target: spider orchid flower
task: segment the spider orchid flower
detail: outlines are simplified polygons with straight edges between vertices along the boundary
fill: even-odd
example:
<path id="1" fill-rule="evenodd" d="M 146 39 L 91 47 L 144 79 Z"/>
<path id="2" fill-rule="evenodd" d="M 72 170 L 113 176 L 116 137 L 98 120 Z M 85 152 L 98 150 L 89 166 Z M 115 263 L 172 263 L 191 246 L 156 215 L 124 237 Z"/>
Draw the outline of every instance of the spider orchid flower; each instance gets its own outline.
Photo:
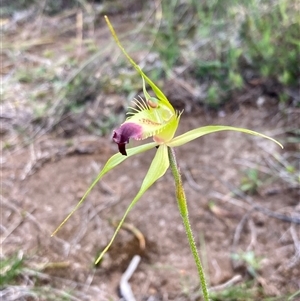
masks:
<path id="1" fill-rule="evenodd" d="M 145 100 L 141 98 L 134 101 L 135 106 L 131 107 L 126 120 L 120 127 L 113 132 L 113 140 L 118 144 L 119 152 L 112 156 L 107 162 L 97 177 L 77 205 L 53 233 L 52 236 L 62 227 L 72 214 L 76 211 L 99 180 L 109 171 L 130 157 L 157 147 L 157 150 L 149 169 L 137 194 L 128 207 L 115 232 L 108 245 L 102 252 L 96 261 L 98 263 L 111 245 L 129 212 L 144 193 L 160 178 L 165 174 L 170 165 L 170 161 L 168 155 L 168 148 L 174 148 L 185 144 L 204 135 L 221 131 L 236 131 L 266 138 L 278 144 L 282 147 L 282 145 L 274 139 L 254 131 L 242 128 L 218 125 L 206 126 L 194 129 L 176 137 L 174 136 L 179 124 L 181 113 L 175 110 L 162 91 L 146 76 L 140 68 L 127 53 L 121 44 L 108 18 L 105 16 L 106 21 L 111 32 L 117 44 L 132 65 L 142 77 L 143 85 L 143 92 Z M 150 137 L 154 138 L 152 142 L 139 146 L 126 149 L 126 145 L 130 139 L 142 140 Z M 146 90 L 146 83 L 150 86 L 156 97 L 151 97 Z"/>

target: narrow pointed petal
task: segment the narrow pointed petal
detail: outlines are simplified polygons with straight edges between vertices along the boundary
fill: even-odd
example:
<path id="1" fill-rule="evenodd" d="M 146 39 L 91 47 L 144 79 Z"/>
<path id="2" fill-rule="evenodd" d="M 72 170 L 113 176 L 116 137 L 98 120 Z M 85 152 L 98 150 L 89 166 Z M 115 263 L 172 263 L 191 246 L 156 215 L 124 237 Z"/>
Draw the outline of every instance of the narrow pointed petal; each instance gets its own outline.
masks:
<path id="1" fill-rule="evenodd" d="M 204 127 L 198 128 L 187 132 L 177 137 L 176 137 L 170 142 L 168 144 L 169 147 L 176 147 L 182 145 L 202 136 L 208 134 L 221 131 L 235 131 L 253 135 L 268 139 L 276 143 L 282 148 L 283 148 L 282 144 L 281 144 L 276 140 L 268 136 L 261 134 L 257 132 L 242 128 L 227 126 L 206 126 Z"/>
<path id="2" fill-rule="evenodd" d="M 114 234 L 106 247 L 102 252 L 95 262 L 96 264 L 99 262 L 110 247 L 114 240 L 124 221 L 128 214 L 136 203 L 140 198 L 158 179 L 164 175 L 167 170 L 169 166 L 168 153 L 166 145 L 161 145 L 158 149 L 149 169 L 146 175 L 139 191 L 133 200 L 130 204 L 116 229 Z"/>
<path id="3" fill-rule="evenodd" d="M 81 199 L 75 207 L 63 221 L 52 234 L 51 236 L 54 236 L 67 221 L 73 214 L 81 205 L 94 187 L 103 176 L 109 171 L 121 163 L 128 158 L 134 155 L 144 152 L 153 148 L 158 144 L 154 142 L 146 144 L 140 146 L 128 149 L 127 150 L 127 156 L 123 156 L 122 154 L 118 153 L 112 156 L 107 162 L 103 168 L 94 181 L 85 193 Z"/>
<path id="4" fill-rule="evenodd" d="M 112 25 L 109 20 L 107 16 L 104 16 L 108 26 L 117 44 L 129 61 L 146 82 L 149 84 L 155 94 L 162 104 L 168 107 L 174 113 L 175 113 L 174 109 L 162 91 L 145 75 L 141 69 L 133 60 L 126 51 L 121 44 Z"/>

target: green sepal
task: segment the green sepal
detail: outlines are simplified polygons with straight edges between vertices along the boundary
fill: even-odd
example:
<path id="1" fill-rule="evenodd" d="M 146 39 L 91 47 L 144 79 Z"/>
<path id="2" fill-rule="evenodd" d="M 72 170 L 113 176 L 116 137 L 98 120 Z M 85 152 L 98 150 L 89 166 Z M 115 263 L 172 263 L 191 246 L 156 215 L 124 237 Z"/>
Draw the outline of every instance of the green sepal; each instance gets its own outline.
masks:
<path id="1" fill-rule="evenodd" d="M 281 143 L 280 143 L 276 140 L 270 137 L 251 130 L 246 129 L 242 128 L 227 126 L 221 126 L 217 125 L 215 126 L 207 126 L 198 128 L 187 132 L 181 135 L 176 137 L 168 143 L 169 148 L 170 147 L 176 147 L 182 145 L 202 136 L 208 134 L 221 131 L 235 131 L 253 135 L 268 139 L 274 142 L 280 146 L 282 149 L 283 147 Z"/>
<path id="2" fill-rule="evenodd" d="M 157 97 L 162 103 L 164 105 L 168 107 L 173 112 L 175 112 L 173 107 L 170 103 L 167 98 L 161 90 L 153 83 L 151 79 L 146 76 L 141 69 L 134 61 L 129 55 L 121 44 L 114 29 L 107 16 L 104 16 L 105 19 L 114 39 L 119 47 L 132 65 L 146 82 L 148 83 Z M 149 93 L 148 95 L 147 91 L 145 97 L 149 97 Z M 145 93 L 145 89 L 144 91 L 144 95 Z"/>
<path id="3" fill-rule="evenodd" d="M 124 161 L 128 158 L 134 155 L 144 152 L 157 146 L 157 143 L 153 142 L 151 143 L 150 143 L 139 146 L 132 148 L 127 149 L 127 156 L 125 156 L 119 153 L 116 154 L 111 157 L 104 166 L 103 168 L 94 181 L 87 190 L 75 207 L 68 215 L 52 234 L 51 236 L 54 236 L 67 221 L 73 214 L 81 205 L 94 187 L 105 174 L 112 169 Z"/>
<path id="4" fill-rule="evenodd" d="M 164 175 L 167 170 L 169 166 L 168 153 L 166 145 L 160 145 L 157 151 L 148 171 L 144 179 L 139 191 L 128 207 L 126 211 L 116 229 L 109 243 L 101 253 L 94 264 L 100 263 L 99 262 L 110 247 L 113 242 L 123 223 L 128 214 L 136 203 L 140 198 L 158 179 Z"/>

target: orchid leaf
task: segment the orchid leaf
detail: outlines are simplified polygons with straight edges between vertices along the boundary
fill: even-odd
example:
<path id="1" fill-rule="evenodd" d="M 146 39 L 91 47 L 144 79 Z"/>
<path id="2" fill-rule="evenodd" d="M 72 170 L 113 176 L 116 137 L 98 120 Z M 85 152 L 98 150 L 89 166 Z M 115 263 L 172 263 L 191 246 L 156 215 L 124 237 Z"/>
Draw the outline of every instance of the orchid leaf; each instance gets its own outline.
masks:
<path id="1" fill-rule="evenodd" d="M 124 48 L 119 40 L 115 31 L 107 16 L 104 16 L 108 26 L 117 44 L 123 53 L 132 65 L 146 82 L 148 83 L 159 100 L 170 109 L 174 112 L 174 109 L 162 91 L 154 84 L 150 78 L 148 78 L 141 69 L 134 61 L 129 55 Z M 145 96 L 146 97 L 148 96 L 148 92 Z"/>
<path id="2" fill-rule="evenodd" d="M 282 149 L 283 147 L 281 143 L 280 143 L 276 140 L 270 137 L 248 129 L 235 127 L 227 126 L 221 126 L 218 125 L 214 126 L 207 126 L 198 128 L 187 132 L 179 136 L 175 137 L 172 141 L 168 142 L 168 146 L 171 147 L 176 147 L 182 145 L 202 136 L 212 133 L 222 131 L 235 131 L 253 135 L 268 139 L 274 142 L 280 146 Z"/>
<path id="3" fill-rule="evenodd" d="M 99 262 L 110 247 L 114 240 L 124 221 L 128 214 L 140 198 L 158 179 L 164 175 L 167 170 L 169 166 L 168 153 L 166 145 L 160 145 L 146 175 L 139 191 L 128 207 L 125 213 L 117 227 L 110 241 L 97 259 L 95 263 L 97 264 Z"/>
<path id="4" fill-rule="evenodd" d="M 68 215 L 52 234 L 51 236 L 54 236 L 67 221 L 73 214 L 81 205 L 94 187 L 103 176 L 109 171 L 121 163 L 128 158 L 132 156 L 146 151 L 153 148 L 158 144 L 154 142 L 153 142 L 151 143 L 150 143 L 132 148 L 127 149 L 127 156 L 121 155 L 123 154 L 118 153 L 112 156 L 107 162 L 103 168 L 94 181 L 87 190 L 81 199 L 75 207 Z"/>

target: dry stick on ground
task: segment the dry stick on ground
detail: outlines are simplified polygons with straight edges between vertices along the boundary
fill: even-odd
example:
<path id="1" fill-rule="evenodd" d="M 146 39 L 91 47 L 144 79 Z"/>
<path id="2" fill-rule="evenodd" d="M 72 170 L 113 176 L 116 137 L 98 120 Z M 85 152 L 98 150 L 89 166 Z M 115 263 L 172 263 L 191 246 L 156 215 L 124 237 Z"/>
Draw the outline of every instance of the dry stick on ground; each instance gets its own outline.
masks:
<path id="1" fill-rule="evenodd" d="M 93 269 L 91 274 L 89 274 L 85 282 L 84 287 L 84 291 L 87 292 L 91 285 L 94 279 L 95 273 L 95 271 L 97 270 Z"/>
<path id="2" fill-rule="evenodd" d="M 82 52 L 83 34 L 83 13 L 81 9 L 78 10 L 76 14 L 76 35 L 77 51 L 77 56 L 80 57 Z"/>
<path id="3" fill-rule="evenodd" d="M 243 209 L 247 211 L 250 211 L 252 207 L 248 204 L 240 200 L 234 198 L 229 195 L 225 195 L 215 191 L 211 193 L 211 197 L 222 200 L 222 201 L 227 202 L 233 205 Z"/>
<path id="4" fill-rule="evenodd" d="M 226 282 L 216 286 L 211 287 L 209 290 L 211 292 L 222 291 L 242 281 L 243 277 L 239 274 L 234 276 Z M 197 292 L 195 293 L 190 297 L 192 301 L 200 300 L 199 299 L 199 298 L 202 294 L 198 291 L 198 289 L 197 287 Z"/>
<path id="5" fill-rule="evenodd" d="M 245 249 L 248 251 L 252 250 L 255 246 L 257 241 L 257 233 L 255 225 L 252 218 L 250 217 L 249 216 L 248 223 L 250 229 L 251 235 L 251 239 L 249 244 L 247 248 Z"/>
<path id="6" fill-rule="evenodd" d="M 272 217 L 278 219 L 282 221 L 291 223 L 300 224 L 300 216 L 298 217 L 299 216 L 292 217 L 294 216 L 289 216 L 279 213 L 274 212 L 260 205 L 256 204 L 255 203 L 252 198 L 248 196 L 241 191 L 239 190 L 235 190 L 236 194 L 245 200 L 254 207 L 252 208 L 270 217 Z"/>
<path id="7" fill-rule="evenodd" d="M 270 167 L 271 171 L 271 174 L 278 174 L 280 179 L 281 179 L 287 184 L 289 188 L 299 188 L 299 180 L 297 177 L 297 173 L 293 173 L 289 172 L 289 167 L 290 165 L 283 156 L 278 155 L 278 157 L 273 154 L 274 160 L 269 157 L 265 157 L 265 160 Z"/>
<path id="8" fill-rule="evenodd" d="M 134 255 L 128 267 L 122 276 L 120 282 L 120 290 L 122 297 L 124 297 L 126 301 L 134 301 L 136 300 L 131 289 L 129 282 L 128 282 L 132 276 L 138 266 L 139 263 L 141 259 L 142 258 L 138 255 Z"/>
<path id="9" fill-rule="evenodd" d="M 300 259 L 300 241 L 297 234 L 295 227 L 296 226 L 292 224 L 290 228 L 290 233 L 294 243 L 295 250 L 295 254 L 291 260 L 291 261 L 288 265 L 288 269 L 292 268 L 299 263 Z"/>
<path id="10" fill-rule="evenodd" d="M 251 211 L 249 211 L 243 216 L 236 228 L 234 234 L 232 247 L 233 251 L 236 249 L 241 236 L 241 234 L 247 221 L 248 220 L 251 213 Z"/>
<path id="11" fill-rule="evenodd" d="M 5 234 L 0 240 L 0 244 L 2 245 L 7 238 L 19 227 L 26 218 L 26 215 L 24 216 L 21 215 L 21 218 L 16 222 L 12 225 L 11 225 L 9 229 L 8 228 Z"/>
<path id="12" fill-rule="evenodd" d="M 40 151 L 37 153 L 34 146 L 34 143 L 31 143 L 29 147 L 30 147 L 30 160 L 25 166 L 23 170 L 23 172 L 21 176 L 20 177 L 21 180 L 25 180 L 27 176 L 28 176 L 34 173 L 35 166 L 37 163 L 40 158 L 41 160 L 41 153 Z"/>
<path id="13" fill-rule="evenodd" d="M 212 258 L 211 262 L 210 260 L 212 267 L 213 267 L 215 271 L 214 272 L 213 278 L 215 279 L 219 279 L 220 277 L 221 274 L 222 276 L 222 272 L 219 263 L 218 265 L 218 261 L 214 258 Z M 208 271 L 208 267 L 206 270 Z M 206 256 L 207 258 L 207 255 Z"/>
<path id="14" fill-rule="evenodd" d="M 188 167 L 184 164 L 181 169 L 183 174 L 188 182 L 188 183 L 192 189 L 193 188 L 196 191 L 201 191 L 202 189 L 202 188 L 194 179 L 191 172 L 190 171 Z"/>
<path id="15" fill-rule="evenodd" d="M 215 286 L 211 287 L 210 290 L 211 291 L 222 291 L 229 287 L 230 287 L 239 282 L 242 281 L 242 276 L 240 275 L 236 275 L 234 276 L 226 282 L 222 284 Z"/>

